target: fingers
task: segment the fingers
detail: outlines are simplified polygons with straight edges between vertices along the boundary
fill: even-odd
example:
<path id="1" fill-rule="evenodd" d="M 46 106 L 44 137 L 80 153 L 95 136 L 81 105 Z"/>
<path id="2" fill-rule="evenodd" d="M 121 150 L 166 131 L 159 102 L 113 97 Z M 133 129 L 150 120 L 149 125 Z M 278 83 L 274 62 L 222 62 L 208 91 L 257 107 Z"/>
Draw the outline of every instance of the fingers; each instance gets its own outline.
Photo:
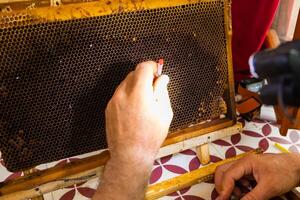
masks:
<path id="1" fill-rule="evenodd" d="M 169 113 L 173 113 L 172 112 L 169 95 L 168 93 L 167 86 L 169 82 L 169 78 L 167 75 L 163 75 L 157 78 L 153 84 L 153 82 L 156 77 L 157 67 L 157 63 L 152 61 L 149 61 L 138 64 L 135 70 L 129 73 L 126 78 L 118 87 L 115 92 L 114 96 L 121 96 L 125 94 L 129 94 L 133 91 L 138 91 L 138 93 L 143 92 L 142 96 L 146 97 L 145 96 L 146 94 L 153 93 L 157 101 L 159 101 L 161 105 L 164 104 L 164 108 L 168 109 Z"/>
<path id="2" fill-rule="evenodd" d="M 156 81 L 154 83 L 154 92 L 157 96 L 159 98 L 164 98 L 162 99 L 169 98 L 167 87 L 169 82 L 169 77 L 167 75 L 163 75 L 159 77 L 158 77 Z"/>
<path id="3" fill-rule="evenodd" d="M 167 116 L 170 118 L 172 118 L 173 113 L 172 110 L 169 96 L 167 87 L 169 82 L 169 77 L 166 75 L 160 75 L 162 76 L 158 77 L 154 83 L 154 97 L 155 97 L 157 102 L 161 105 L 162 109 L 167 111 L 171 116 Z"/>
<path id="4" fill-rule="evenodd" d="M 217 170 L 215 181 L 216 181 L 216 188 L 219 194 L 219 198 L 217 199 L 229 199 L 230 196 L 234 189 L 235 185 L 235 181 L 236 181 L 242 178 L 243 176 L 251 174 L 252 172 L 251 158 L 247 157 L 243 159 L 242 159 L 231 164 L 231 166 L 226 166 Z"/>
<path id="5" fill-rule="evenodd" d="M 269 192 L 271 191 L 268 191 L 268 188 L 273 187 L 269 184 L 271 183 L 267 183 L 261 182 L 251 191 L 244 196 L 241 200 L 262 200 L 269 199 L 273 197 L 272 194 L 274 194 Z"/>
<path id="6" fill-rule="evenodd" d="M 136 85 L 140 86 L 141 87 L 145 87 L 152 88 L 153 84 L 153 81 L 155 77 L 155 75 L 157 71 L 157 63 L 152 61 L 148 61 L 146 62 L 145 62 L 138 64 L 134 72 L 134 77 Z"/>
<path id="7" fill-rule="evenodd" d="M 150 88 L 152 92 L 153 85 L 153 81 L 155 77 L 155 74 L 157 70 L 157 63 L 156 63 L 152 61 L 149 61 L 138 64 L 135 70 L 130 72 L 127 76 L 120 84 L 115 91 L 115 94 L 120 94 L 118 93 L 124 94 L 124 92 L 129 95 L 132 91 L 132 90 L 136 89 L 139 91 L 145 91 L 145 86 L 150 92 Z"/>
<path id="8" fill-rule="evenodd" d="M 233 162 L 231 162 L 218 167 L 216 170 L 214 178 L 215 182 L 215 186 L 218 193 L 220 194 L 222 190 L 222 186 L 223 178 L 224 173 L 232 166 L 235 161 Z"/>
<path id="9" fill-rule="evenodd" d="M 241 188 L 235 187 L 234 188 L 233 193 L 235 197 L 236 197 L 240 199 L 240 198 L 242 194 L 241 190 L 239 189 Z"/>

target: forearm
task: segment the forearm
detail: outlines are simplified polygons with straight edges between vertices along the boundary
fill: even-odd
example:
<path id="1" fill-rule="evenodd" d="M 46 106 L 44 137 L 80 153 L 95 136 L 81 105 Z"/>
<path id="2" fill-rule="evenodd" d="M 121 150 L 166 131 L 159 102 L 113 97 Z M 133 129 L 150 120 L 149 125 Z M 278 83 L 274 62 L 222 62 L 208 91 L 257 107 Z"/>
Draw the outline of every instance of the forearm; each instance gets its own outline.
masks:
<path id="1" fill-rule="evenodd" d="M 132 162 L 126 161 L 125 162 L 118 160 L 110 160 L 107 164 L 104 171 L 103 178 L 100 183 L 99 187 L 94 196 L 92 200 L 99 200 L 97 199 L 106 200 L 117 200 L 122 199 L 127 200 L 139 200 L 144 199 L 145 191 L 148 184 L 148 180 L 150 175 L 152 166 L 152 162 L 144 163 L 141 161 L 136 161 Z"/>

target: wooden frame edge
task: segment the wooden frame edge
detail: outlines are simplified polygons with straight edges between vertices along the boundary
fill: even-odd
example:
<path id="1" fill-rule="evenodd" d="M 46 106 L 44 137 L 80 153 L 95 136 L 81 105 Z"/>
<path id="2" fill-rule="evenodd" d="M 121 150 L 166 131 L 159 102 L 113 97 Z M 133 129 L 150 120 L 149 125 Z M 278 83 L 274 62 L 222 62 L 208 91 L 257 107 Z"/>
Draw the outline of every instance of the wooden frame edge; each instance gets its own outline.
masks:
<path id="1" fill-rule="evenodd" d="M 157 158 L 163 157 L 172 154 L 176 153 L 204 144 L 209 143 L 218 139 L 220 139 L 237 133 L 241 131 L 242 129 L 242 124 L 240 123 L 236 123 L 235 125 L 225 128 L 216 130 L 209 133 L 201 134 L 197 136 L 180 141 L 176 143 L 171 144 L 161 147 L 161 148 L 157 156 Z"/>
<path id="2" fill-rule="evenodd" d="M 141 11 L 145 9 L 153 9 L 170 7 L 177 6 L 187 5 L 202 2 L 215 2 L 219 0 L 170 0 L 166 1 L 156 0 L 134 0 L 136 1 L 126 0 L 119 1 L 117 0 L 104 0 L 83 2 L 73 2 L 65 4 L 66 5 L 51 6 L 53 0 L 49 0 L 47 1 L 42 1 L 41 7 L 36 7 L 30 8 L 23 6 L 29 3 L 22 4 L 20 1 L 20 7 L 16 6 L 14 2 L 10 2 L 12 6 L 16 7 L 16 9 L 9 12 L 5 12 L 5 15 L 10 15 L 14 16 L 18 14 L 26 15 L 31 16 L 32 19 L 37 19 L 48 22 L 64 20 L 77 19 L 115 14 L 136 11 Z M 10 4 L 6 2 L 5 6 L 10 6 Z M 1 19 L 1 9 L 0 11 L 0 21 Z M 0 4 L 1 7 L 1 1 Z"/>
<path id="3" fill-rule="evenodd" d="M 104 166 L 109 159 L 109 151 L 105 151 L 100 154 L 74 161 L 63 166 L 58 166 L 26 175 L 15 180 L 8 182 L 0 187 L 0 200 L 12 199 L 16 200 L 20 196 L 28 198 L 28 197 L 32 198 L 58 189 L 86 181 L 93 178 L 99 177 L 103 172 Z M 180 152 L 181 151 L 207 143 L 214 140 L 234 134 L 240 131 L 242 126 L 239 122 L 233 126 L 212 132 L 211 133 L 192 138 L 170 145 L 162 147 L 159 152 L 157 157 L 160 157 Z"/>
<path id="4" fill-rule="evenodd" d="M 195 137 L 209 133 L 215 131 L 220 130 L 224 128 L 232 126 L 235 122 L 226 118 L 224 119 L 222 119 L 214 121 L 208 122 L 209 123 L 200 124 L 190 127 L 177 131 L 171 132 L 166 139 L 162 145 L 163 146 L 165 146 L 176 143 Z"/>
<path id="5" fill-rule="evenodd" d="M 213 175 L 217 167 L 226 163 L 228 163 L 242 158 L 248 155 L 262 153 L 262 149 L 256 149 L 236 156 L 231 158 L 227 159 L 214 163 L 208 165 L 195 170 L 176 177 L 167 180 L 148 187 L 146 194 L 145 199 L 149 200 L 153 200 L 162 197 L 171 193 L 185 188 L 196 184 L 200 182 L 208 181 L 213 179 Z"/>

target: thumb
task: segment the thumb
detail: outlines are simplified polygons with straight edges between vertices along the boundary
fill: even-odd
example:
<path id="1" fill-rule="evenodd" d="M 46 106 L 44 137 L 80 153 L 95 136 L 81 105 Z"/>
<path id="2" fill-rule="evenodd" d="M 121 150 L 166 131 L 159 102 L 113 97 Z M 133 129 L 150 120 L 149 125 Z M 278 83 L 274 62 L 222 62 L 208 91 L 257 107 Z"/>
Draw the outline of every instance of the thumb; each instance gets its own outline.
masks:
<path id="1" fill-rule="evenodd" d="M 162 75 L 160 76 L 155 80 L 154 85 L 154 94 L 156 98 L 160 101 L 163 100 L 167 100 L 164 98 L 168 98 L 167 101 L 169 98 L 167 87 L 169 82 L 169 77 L 166 75 Z"/>
<path id="2" fill-rule="evenodd" d="M 158 104 L 160 106 L 162 110 L 166 111 L 167 114 L 168 112 L 168 122 L 170 117 L 170 119 L 171 119 L 173 115 L 173 111 L 172 110 L 169 96 L 167 87 L 169 82 L 169 77 L 166 75 L 160 75 L 162 76 L 158 77 L 154 83 L 154 87 L 153 85 L 154 91 L 154 97 Z"/>
<path id="3" fill-rule="evenodd" d="M 243 200 L 262 200 L 269 199 L 273 197 L 268 188 L 270 188 L 270 185 L 259 183 L 253 190 L 249 192 L 244 196 L 240 199 Z"/>

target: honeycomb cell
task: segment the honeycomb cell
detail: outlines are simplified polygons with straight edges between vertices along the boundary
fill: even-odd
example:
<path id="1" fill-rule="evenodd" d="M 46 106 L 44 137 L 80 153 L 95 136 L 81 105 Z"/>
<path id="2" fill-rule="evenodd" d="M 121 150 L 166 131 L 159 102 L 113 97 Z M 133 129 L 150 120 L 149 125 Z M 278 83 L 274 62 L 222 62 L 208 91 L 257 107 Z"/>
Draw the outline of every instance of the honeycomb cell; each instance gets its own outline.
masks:
<path id="1" fill-rule="evenodd" d="M 0 135 L 0 147 L 7 167 L 12 171 L 24 169 L 44 163 L 105 148 L 107 147 L 105 135 L 104 118 L 104 110 L 116 87 L 139 62 L 163 58 L 166 62 L 162 72 L 170 76 L 169 90 L 174 116 L 170 131 L 182 129 L 192 125 L 214 119 L 224 113 L 224 101 L 229 107 L 230 103 L 228 85 L 228 66 L 226 46 L 226 36 L 224 22 L 224 2 L 220 1 L 202 2 L 181 6 L 148 10 L 104 16 L 53 22 L 46 22 L 25 14 L 1 16 L 0 21 Z M 20 139 L 20 131 L 24 137 Z"/>

